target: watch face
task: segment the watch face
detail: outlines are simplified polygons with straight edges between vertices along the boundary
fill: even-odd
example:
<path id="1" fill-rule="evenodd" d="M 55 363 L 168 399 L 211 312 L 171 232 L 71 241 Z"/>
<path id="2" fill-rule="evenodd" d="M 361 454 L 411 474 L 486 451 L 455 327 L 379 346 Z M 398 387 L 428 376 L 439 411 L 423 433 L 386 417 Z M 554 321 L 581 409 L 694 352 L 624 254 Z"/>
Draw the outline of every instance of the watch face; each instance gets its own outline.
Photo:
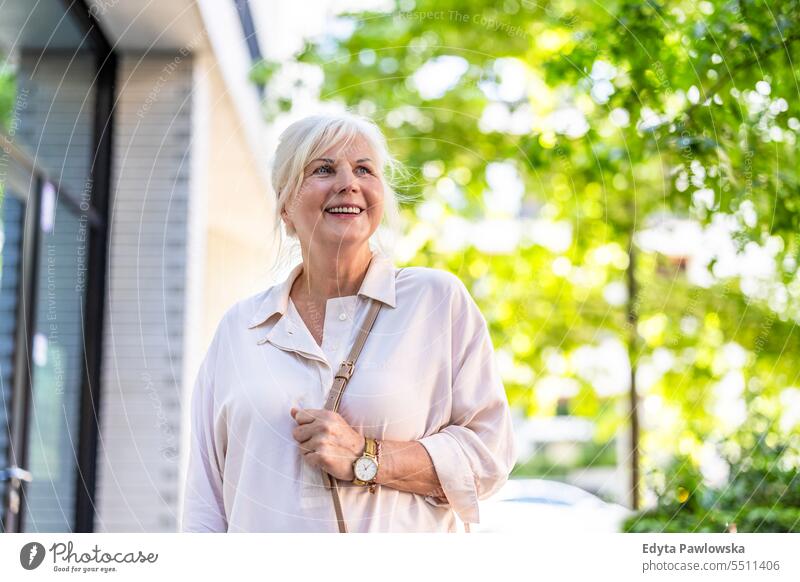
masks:
<path id="1" fill-rule="evenodd" d="M 356 478 L 362 481 L 369 481 L 373 479 L 377 473 L 378 466 L 373 459 L 366 457 L 361 457 L 356 462 L 354 470 Z"/>

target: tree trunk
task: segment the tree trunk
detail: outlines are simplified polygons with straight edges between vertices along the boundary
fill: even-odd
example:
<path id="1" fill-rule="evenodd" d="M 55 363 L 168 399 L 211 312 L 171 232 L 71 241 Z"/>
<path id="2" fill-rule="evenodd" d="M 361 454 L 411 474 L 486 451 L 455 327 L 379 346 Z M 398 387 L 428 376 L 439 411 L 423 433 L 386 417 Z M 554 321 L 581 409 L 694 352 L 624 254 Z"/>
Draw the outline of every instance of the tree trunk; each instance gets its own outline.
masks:
<path id="1" fill-rule="evenodd" d="M 638 290 L 635 273 L 636 263 L 636 256 L 632 231 L 628 253 L 629 263 L 627 269 L 627 288 L 628 292 L 627 311 L 628 337 L 627 337 L 630 366 L 630 390 L 629 394 L 630 406 L 630 412 L 631 478 L 631 505 L 634 510 L 638 510 L 640 505 L 639 492 L 640 473 L 639 468 L 640 463 L 639 454 L 639 407 L 636 380 L 638 341 L 637 329 L 639 308 L 638 301 Z"/>

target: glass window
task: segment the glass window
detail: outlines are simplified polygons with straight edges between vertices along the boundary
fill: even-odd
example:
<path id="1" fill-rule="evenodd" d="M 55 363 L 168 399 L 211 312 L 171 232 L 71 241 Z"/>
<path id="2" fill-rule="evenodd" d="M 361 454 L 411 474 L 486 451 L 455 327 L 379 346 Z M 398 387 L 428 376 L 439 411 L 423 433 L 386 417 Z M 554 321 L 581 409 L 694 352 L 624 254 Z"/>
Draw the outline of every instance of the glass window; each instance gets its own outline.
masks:
<path id="1" fill-rule="evenodd" d="M 22 198 L 14 193 L 11 188 L 0 182 L 0 376 L 0 469 L 9 466 L 9 440 L 11 424 L 11 403 L 14 375 L 15 339 L 17 327 L 17 313 L 18 305 L 25 204 Z M 0 504 L 0 531 L 3 531 L 5 504 Z M 9 160 L 5 155 L 0 172 L 5 172 Z M 0 493 L 2 493 L 2 484 L 0 484 Z"/>
<path id="2" fill-rule="evenodd" d="M 0 421 L 5 429 L 0 437 L 0 469 L 7 466 L 10 425 L 23 433 L 14 444 L 16 451 L 25 449 L 19 464 L 32 474 L 32 481 L 23 488 L 21 531 L 60 532 L 75 529 L 79 452 L 84 450 L 78 433 L 82 414 L 93 414 L 80 408 L 85 371 L 85 332 L 94 340 L 100 330 L 84 330 L 84 309 L 88 271 L 90 165 L 95 156 L 94 129 L 97 86 L 97 56 L 84 24 L 67 12 L 68 3 L 57 0 L 6 0 L 0 10 L 0 57 L 7 56 L 0 70 L 0 132 L 13 153 L 13 164 L 26 168 L 27 178 L 13 188 L 0 167 L 0 187 L 6 190 L 0 201 L 2 256 L 0 274 Z M 12 394 L 27 398 L 27 420 L 12 417 L 9 407 Z M 31 298 L 32 321 L 19 321 L 19 302 Z M 22 357 L 14 370 L 15 354 L 30 349 L 30 368 Z M 30 214 L 32 208 L 39 208 L 35 221 Z M 23 228 L 26 212 L 29 231 Z"/>
<path id="3" fill-rule="evenodd" d="M 82 318 L 87 254 L 88 222 L 83 214 L 63 196 L 58 196 L 52 184 L 45 182 L 41 193 L 40 232 L 36 302 L 32 351 L 32 387 L 28 425 L 28 469 L 34 477 L 26 489 L 26 503 L 23 513 L 23 531 L 46 532 L 71 531 L 74 521 L 79 436 L 78 432 L 83 359 Z"/>

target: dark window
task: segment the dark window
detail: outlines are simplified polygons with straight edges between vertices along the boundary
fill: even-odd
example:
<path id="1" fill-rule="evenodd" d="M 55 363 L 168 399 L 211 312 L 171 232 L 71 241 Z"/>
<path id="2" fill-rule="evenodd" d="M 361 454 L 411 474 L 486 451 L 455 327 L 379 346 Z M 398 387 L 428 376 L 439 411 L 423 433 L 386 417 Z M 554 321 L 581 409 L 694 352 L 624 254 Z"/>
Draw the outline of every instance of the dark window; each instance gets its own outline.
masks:
<path id="1" fill-rule="evenodd" d="M 6 55 L 1 72 L 13 75 L 13 83 L 1 83 L 0 105 L 8 101 L 1 129 L 0 202 L 2 256 L 0 275 L 0 421 L 4 430 L 0 440 L 0 489 L 3 494 L 0 512 L 4 529 L 11 531 L 92 531 L 97 423 L 93 405 L 99 396 L 99 365 L 102 342 L 102 304 L 105 263 L 106 214 L 110 171 L 110 124 L 115 61 L 105 38 L 91 17 L 85 2 L 7 0 L 0 7 L 0 56 Z M 8 478 L 11 465 L 28 471 L 31 482 L 23 484 Z M 15 93 L 8 100 L 8 86 Z"/>

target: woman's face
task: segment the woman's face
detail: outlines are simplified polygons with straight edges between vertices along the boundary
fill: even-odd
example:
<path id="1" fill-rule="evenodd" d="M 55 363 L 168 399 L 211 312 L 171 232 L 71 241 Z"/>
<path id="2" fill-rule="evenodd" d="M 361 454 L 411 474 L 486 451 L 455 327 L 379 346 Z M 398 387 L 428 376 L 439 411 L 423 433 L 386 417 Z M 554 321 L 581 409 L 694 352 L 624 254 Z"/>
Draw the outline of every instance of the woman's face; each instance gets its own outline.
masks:
<path id="1" fill-rule="evenodd" d="M 287 204 L 282 212 L 283 219 L 294 228 L 303 247 L 308 250 L 312 245 L 334 245 L 338 248 L 367 244 L 369 238 L 378 229 L 383 213 L 384 193 L 376 157 L 363 137 L 357 137 L 349 146 L 339 145 L 331 147 L 318 158 L 311 161 L 305 169 L 301 188 Z"/>

